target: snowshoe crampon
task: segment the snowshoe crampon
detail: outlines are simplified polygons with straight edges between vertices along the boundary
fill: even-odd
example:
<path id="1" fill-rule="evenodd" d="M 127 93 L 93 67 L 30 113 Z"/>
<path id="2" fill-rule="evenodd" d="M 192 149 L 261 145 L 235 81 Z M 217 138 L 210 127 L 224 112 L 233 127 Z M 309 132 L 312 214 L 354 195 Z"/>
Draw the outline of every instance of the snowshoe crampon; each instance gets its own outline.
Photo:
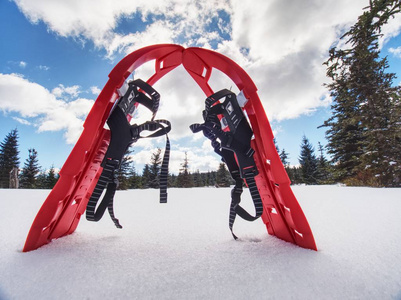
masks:
<path id="1" fill-rule="evenodd" d="M 117 64 L 109 75 L 109 80 L 99 95 L 84 123 L 84 130 L 61 170 L 59 180 L 41 207 L 30 229 L 23 251 L 27 252 L 38 248 L 57 238 L 73 233 L 86 209 L 105 167 L 105 156 L 108 152 L 112 133 L 103 127 L 109 118 L 115 104 L 121 97 L 119 90 L 133 71 L 143 64 L 151 60 L 155 60 L 155 73 L 146 82 L 150 87 L 166 74 L 182 64 L 208 98 L 215 93 L 208 84 L 213 69 L 219 70 L 227 75 L 237 86 L 247 101 L 243 108 L 248 117 L 253 134 L 247 154 L 251 159 L 248 167 L 242 169 L 239 163 L 238 171 L 248 184 L 248 178 L 252 177 L 256 187 L 262 206 L 259 211 L 269 234 L 308 249 L 317 250 L 311 229 L 290 187 L 290 181 L 281 162 L 273 141 L 273 134 L 253 81 L 241 67 L 227 57 L 213 51 L 199 48 L 184 48 L 178 45 L 163 44 L 142 48 L 128 55 Z M 241 163 L 236 151 L 232 160 Z M 230 151 L 228 146 L 222 150 Z M 221 112 L 220 120 L 225 112 Z M 245 166 L 249 160 L 245 159 Z M 128 122 L 130 117 L 127 113 Z M 253 175 L 249 176 L 251 170 Z"/>

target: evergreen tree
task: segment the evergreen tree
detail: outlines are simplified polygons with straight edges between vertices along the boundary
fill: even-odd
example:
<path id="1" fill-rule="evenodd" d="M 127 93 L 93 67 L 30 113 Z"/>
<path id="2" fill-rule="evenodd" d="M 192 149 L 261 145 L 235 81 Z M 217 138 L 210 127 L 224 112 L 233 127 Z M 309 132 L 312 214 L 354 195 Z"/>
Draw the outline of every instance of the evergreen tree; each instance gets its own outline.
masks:
<path id="1" fill-rule="evenodd" d="M 274 136 L 273 140 L 277 153 L 280 153 L 280 149 L 277 143 L 277 141 L 275 137 Z"/>
<path id="2" fill-rule="evenodd" d="M 47 184 L 46 179 L 47 181 L 47 175 L 45 170 L 40 170 L 38 176 L 37 174 L 36 179 L 35 188 L 38 189 L 45 189 L 47 188 Z"/>
<path id="3" fill-rule="evenodd" d="M 151 160 L 149 167 L 149 171 L 150 173 L 148 186 L 151 188 L 159 188 L 159 179 L 161 166 L 162 162 L 161 150 L 162 149 L 158 148 L 157 149 L 152 155 Z"/>
<path id="4" fill-rule="evenodd" d="M 205 186 L 205 183 L 203 178 L 200 172 L 199 171 L 198 169 L 192 176 L 193 178 L 194 186 L 196 187 L 200 187 Z"/>
<path id="5" fill-rule="evenodd" d="M 46 177 L 45 184 L 45 188 L 48 189 L 53 189 L 58 180 L 58 175 L 55 170 L 54 165 L 52 165 Z"/>
<path id="6" fill-rule="evenodd" d="M 135 167 L 133 165 L 132 167 L 129 179 L 129 184 L 130 184 L 129 188 L 134 189 L 138 189 L 143 188 L 142 179 L 142 178 L 136 171 Z"/>
<path id="7" fill-rule="evenodd" d="M 301 151 L 299 159 L 299 162 L 301 166 L 302 181 L 307 184 L 317 184 L 317 160 L 315 155 L 313 146 L 310 143 L 306 136 L 303 136 L 301 147 Z"/>
<path id="8" fill-rule="evenodd" d="M 20 183 L 22 188 L 36 188 L 36 178 L 38 174 L 40 171 L 40 167 L 38 161 L 37 155 L 37 151 L 32 148 L 27 151 L 29 151 L 29 155 L 24 164 L 24 166 L 21 173 L 20 179 Z"/>
<path id="9" fill-rule="evenodd" d="M 4 140 L 0 145 L 0 188 L 9 188 L 10 173 L 13 168 L 19 168 L 19 162 L 18 139 L 18 133 L 17 129 L 14 129 L 6 136 Z"/>
<path id="10" fill-rule="evenodd" d="M 148 188 L 150 187 L 151 177 L 150 166 L 147 164 L 146 163 L 143 169 L 142 176 L 142 188 Z"/>
<path id="11" fill-rule="evenodd" d="M 179 173 L 177 177 L 177 186 L 186 188 L 193 187 L 194 185 L 193 177 L 189 171 L 189 164 L 188 159 L 187 152 L 185 152 L 185 156 L 184 161 L 181 165 L 182 168 L 181 168 Z"/>
<path id="12" fill-rule="evenodd" d="M 216 184 L 216 173 L 218 172 L 214 171 L 209 171 L 206 173 L 206 177 L 205 182 L 206 186 L 215 186 Z"/>
<path id="13" fill-rule="evenodd" d="M 177 175 L 173 174 L 170 174 L 169 172 L 168 177 L 168 187 L 177 187 Z"/>
<path id="14" fill-rule="evenodd" d="M 400 106 L 400 87 L 392 87 L 395 74 L 385 72 L 388 67 L 387 58 L 380 58 L 380 49 L 378 39 L 382 36 L 381 29 L 395 13 L 400 12 L 401 2 L 397 0 L 371 0 L 367 9 L 358 19 L 357 23 L 347 32 L 343 36 L 349 48 L 344 50 L 334 48 L 330 49 L 330 58 L 326 61 L 327 69 L 327 75 L 333 80 L 328 86 L 333 98 L 333 115 L 323 125 L 329 128 L 326 134 L 329 141 L 328 149 L 336 166 L 336 179 L 355 184 L 387 186 L 400 185 L 401 161 L 401 141 L 400 137 L 401 125 L 399 121 L 401 117 Z"/>
<path id="15" fill-rule="evenodd" d="M 226 167 L 225 163 L 220 163 L 219 167 L 216 174 L 216 184 L 220 187 L 229 187 L 230 185 L 235 183 L 232 178 L 229 172 Z"/>
<path id="16" fill-rule="evenodd" d="M 330 166 L 329 162 L 328 161 L 325 157 L 323 151 L 323 147 L 319 141 L 318 143 L 318 150 L 320 154 L 318 158 L 317 159 L 317 179 L 319 184 L 326 184 L 331 183 Z"/>
<path id="17" fill-rule="evenodd" d="M 284 148 L 283 151 L 282 149 L 280 153 L 279 151 L 279 156 L 281 161 L 285 168 L 286 166 L 286 169 L 289 165 L 288 158 L 289 158 L 288 154 L 285 150 Z"/>
<path id="18" fill-rule="evenodd" d="M 286 170 L 289 178 L 291 182 L 291 184 L 299 184 L 303 182 L 302 177 L 301 167 L 298 167 L 294 166 L 292 167 L 288 167 Z"/>
<path id="19" fill-rule="evenodd" d="M 122 159 L 119 170 L 116 172 L 118 181 L 119 182 L 118 189 L 121 190 L 125 190 L 129 188 L 130 188 L 131 182 L 130 184 L 130 179 L 132 175 L 133 168 L 133 160 L 132 162 L 130 156 L 133 152 L 134 151 L 129 148 L 128 148 L 125 153 Z"/>

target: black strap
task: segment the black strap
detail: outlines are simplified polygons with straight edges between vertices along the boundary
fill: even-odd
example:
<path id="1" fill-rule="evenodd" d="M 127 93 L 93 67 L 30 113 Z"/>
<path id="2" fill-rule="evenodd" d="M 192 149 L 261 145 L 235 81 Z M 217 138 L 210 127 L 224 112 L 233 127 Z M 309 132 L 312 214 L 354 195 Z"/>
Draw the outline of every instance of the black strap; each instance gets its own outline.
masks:
<path id="1" fill-rule="evenodd" d="M 153 120 L 159 105 L 159 94 L 149 85 L 141 80 L 137 79 L 129 84 L 129 88 L 125 94 L 120 98 L 118 103 L 108 118 L 107 123 L 111 132 L 111 137 L 109 145 L 102 164 L 103 170 L 96 185 L 87 205 L 86 216 L 87 220 L 92 221 L 100 221 L 107 207 L 111 218 L 118 229 L 122 227 L 114 215 L 113 204 L 114 195 L 118 186 L 118 181 L 116 176 L 116 172 L 120 167 L 124 155 L 129 146 L 141 138 L 151 138 L 166 135 L 166 146 L 161 169 L 160 180 L 160 203 L 167 203 L 167 182 L 168 166 L 170 153 L 170 142 L 167 134 L 171 129 L 171 123 L 166 120 Z M 131 125 L 127 119 L 127 115 L 134 111 L 136 102 L 143 104 L 153 111 L 153 115 L 152 120 L 139 125 Z M 96 211 L 96 206 L 105 188 L 106 192 Z M 152 97 L 151 99 L 137 89 L 139 87 Z M 140 135 L 144 131 L 154 132 L 146 136 Z"/>
<path id="2" fill-rule="evenodd" d="M 107 207 L 111 218 L 117 228 L 122 228 L 117 218 L 115 218 L 113 208 L 113 201 L 115 192 L 118 186 L 118 181 L 115 172 L 117 168 L 119 163 L 118 161 L 111 160 L 106 162 L 105 166 L 101 175 L 88 203 L 86 211 L 86 216 L 87 220 L 96 222 L 100 220 L 103 216 Z M 106 192 L 97 210 L 95 211 L 96 206 L 98 201 L 106 186 L 107 186 Z"/>
<path id="3" fill-rule="evenodd" d="M 194 133 L 202 131 L 205 137 L 210 139 L 215 152 L 220 155 L 227 166 L 233 179 L 235 180 L 235 185 L 231 192 L 232 201 L 230 206 L 229 227 L 234 239 L 238 238 L 233 232 L 233 225 L 237 215 L 248 221 L 253 221 L 259 218 L 263 212 L 263 206 L 259 192 L 255 181 L 255 177 L 258 173 L 255 162 L 253 158 L 254 150 L 251 148 L 250 143 L 253 133 L 236 99 L 235 94 L 228 90 L 222 90 L 205 99 L 205 109 L 203 112 L 204 124 L 194 124 L 189 127 Z M 255 208 L 255 215 L 254 217 L 239 205 L 243 189 L 244 179 L 248 186 Z M 222 121 L 229 127 L 229 131 L 224 131 L 221 126 Z M 219 99 L 226 97 L 225 101 L 220 104 Z M 223 120 L 218 119 L 218 115 L 223 115 Z"/>
<path id="4" fill-rule="evenodd" d="M 118 105 L 124 113 L 126 115 L 132 115 L 135 109 L 137 103 L 141 104 L 148 108 L 153 113 L 152 120 L 154 119 L 159 107 L 160 98 L 160 94 L 150 85 L 140 79 L 137 79 L 128 83 L 128 89 L 124 95 L 120 99 Z M 145 93 L 141 92 L 144 91 Z"/>

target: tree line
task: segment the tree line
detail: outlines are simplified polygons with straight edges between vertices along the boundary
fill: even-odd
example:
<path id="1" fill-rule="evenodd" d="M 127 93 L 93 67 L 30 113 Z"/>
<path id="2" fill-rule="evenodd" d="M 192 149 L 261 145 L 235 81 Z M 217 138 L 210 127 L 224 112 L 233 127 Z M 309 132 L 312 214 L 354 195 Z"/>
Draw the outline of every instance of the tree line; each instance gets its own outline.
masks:
<path id="1" fill-rule="evenodd" d="M 5 138 L 0 145 L 0 188 L 8 188 L 10 185 L 10 172 L 14 169 L 18 169 L 19 173 L 18 178 L 20 188 L 37 189 L 52 189 L 58 180 L 58 174 L 53 166 L 48 170 L 42 169 L 39 163 L 38 156 L 38 152 L 33 148 L 28 150 L 29 154 L 22 167 L 19 171 L 19 166 L 18 133 L 17 129 L 13 129 Z M 304 136 L 300 147 L 299 166 L 290 166 L 288 162 L 289 155 L 284 149 L 280 150 L 276 143 L 277 151 L 293 184 L 324 184 L 333 183 L 334 178 L 331 174 L 331 168 L 333 167 L 323 154 L 323 148 L 319 142 L 320 155 L 316 157 L 314 148 L 306 137 Z M 123 158 L 120 169 L 116 172 L 119 183 L 119 189 L 135 189 L 158 188 L 160 184 L 159 180 L 162 162 L 162 152 L 159 147 L 150 157 L 149 163 L 144 165 L 142 172 L 137 172 L 135 166 L 135 162 L 130 159 L 134 150 L 128 149 Z M 224 163 L 220 163 L 218 169 L 206 172 L 201 172 L 198 170 L 194 172 L 190 172 L 190 163 L 186 152 L 180 167 L 178 174 L 168 174 L 168 187 L 178 187 L 182 188 L 211 186 L 220 187 L 228 187 L 235 183 L 232 178 Z"/>
<path id="2" fill-rule="evenodd" d="M 158 188 L 160 187 L 160 183 L 159 179 L 161 170 L 162 160 L 161 149 L 159 148 L 151 154 L 150 162 L 144 166 L 141 174 L 136 171 L 135 162 L 129 159 L 133 151 L 129 149 L 126 153 L 121 164 L 120 170 L 118 171 L 117 176 L 119 183 L 119 189 L 135 189 Z M 220 163 L 218 170 L 214 171 L 202 172 L 198 171 L 191 173 L 187 154 L 186 152 L 178 174 L 168 174 L 168 187 L 177 187 L 181 188 L 200 187 L 212 186 L 221 187 L 228 187 L 233 183 L 231 177 L 231 176 L 224 163 Z"/>
<path id="3" fill-rule="evenodd" d="M 52 189 L 60 177 L 53 165 L 49 170 L 45 170 L 40 166 L 38 158 L 38 152 L 32 148 L 28 150 L 29 154 L 20 170 L 20 164 L 18 140 L 18 129 L 13 129 L 4 139 L 0 146 L 0 188 L 7 188 L 12 187 L 16 188 L 37 189 Z M 129 158 L 133 151 L 129 149 L 123 158 L 120 168 L 117 173 L 117 177 L 119 182 L 119 189 L 159 188 L 159 179 L 162 161 L 161 150 L 159 147 L 155 152 L 151 154 L 150 163 L 145 164 L 141 174 L 137 173 L 135 167 L 135 163 Z M 185 157 L 178 174 L 168 174 L 168 187 L 196 187 L 211 186 L 226 187 L 232 185 L 232 179 L 224 163 L 220 164 L 218 170 L 205 172 L 201 172 L 197 171 L 193 173 L 190 172 L 187 154 L 185 152 Z M 18 186 L 12 186 L 12 175 L 13 170 L 17 170 L 16 174 L 19 184 Z"/>

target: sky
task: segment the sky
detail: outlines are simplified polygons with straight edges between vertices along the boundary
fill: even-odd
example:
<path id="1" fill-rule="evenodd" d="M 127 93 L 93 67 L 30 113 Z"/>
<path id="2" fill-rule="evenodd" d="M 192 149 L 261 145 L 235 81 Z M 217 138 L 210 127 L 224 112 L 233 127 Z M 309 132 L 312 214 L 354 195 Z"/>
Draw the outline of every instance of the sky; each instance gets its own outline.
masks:
<path id="1" fill-rule="evenodd" d="M 318 143 L 327 144 L 324 128 L 317 129 L 330 115 L 330 96 L 323 84 L 328 82 L 322 63 L 327 59 L 329 47 L 339 44 L 339 38 L 357 19 L 367 5 L 368 0 L 324 0 L 267 0 L 241 1 L 237 0 L 223 1 L 166 0 L 162 2 L 153 0 L 125 1 L 98 0 L 95 6 L 91 0 L 14 0 L 2 0 L 0 6 L 0 141 L 14 128 L 18 129 L 21 168 L 28 155 L 28 148 L 37 149 L 39 162 L 44 169 L 61 168 L 82 131 L 82 125 L 99 93 L 107 81 L 109 72 L 126 55 L 144 46 L 162 43 L 171 43 L 208 48 L 225 55 L 237 62 L 253 79 L 274 132 L 278 146 L 288 152 L 291 165 L 297 165 L 302 136 L 305 135 L 316 148 Z M 187 151 L 191 171 L 205 171 L 217 169 L 219 161 L 208 141 L 201 134 L 193 135 L 188 126 L 193 123 L 202 121 L 201 112 L 204 106 L 205 95 L 181 66 L 153 86 L 161 95 L 161 106 L 157 116 L 172 121 L 172 148 L 170 169 L 172 173 L 177 173 Z M 395 84 L 401 84 L 401 16 L 396 16 L 383 30 L 384 36 L 381 41 L 382 55 L 388 58 L 390 65 L 388 71 L 398 74 Z M 135 144 L 133 158 L 137 171 L 141 172 L 144 163 L 149 163 L 151 155 L 158 147 L 163 148 L 165 141 L 161 138 L 153 140 L 142 140 Z M 226 88 L 239 92 L 230 80 L 215 71 L 210 82 L 215 91 Z M 153 72 L 150 62 L 135 72 L 135 77 L 146 80 Z"/>

